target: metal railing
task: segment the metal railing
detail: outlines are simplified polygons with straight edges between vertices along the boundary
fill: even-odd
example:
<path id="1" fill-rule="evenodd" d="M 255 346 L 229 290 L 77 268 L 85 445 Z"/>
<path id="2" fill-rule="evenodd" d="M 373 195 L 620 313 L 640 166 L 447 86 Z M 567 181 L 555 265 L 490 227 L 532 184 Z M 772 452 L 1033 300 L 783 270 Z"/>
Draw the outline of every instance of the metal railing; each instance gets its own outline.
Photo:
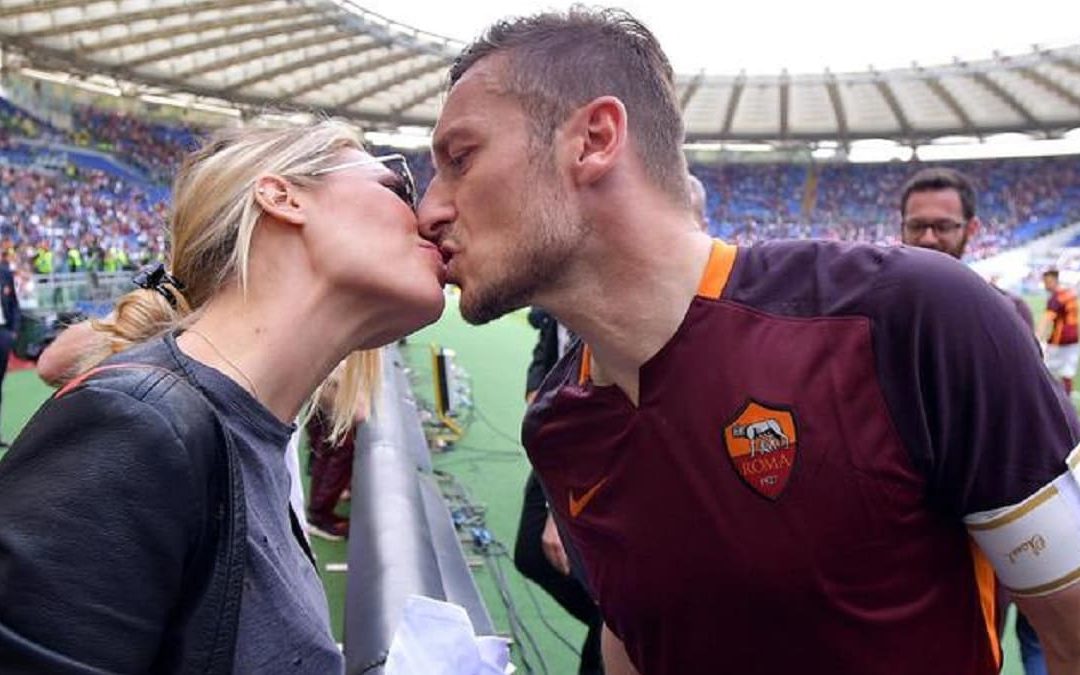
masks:
<path id="1" fill-rule="evenodd" d="M 372 415 L 358 431 L 353 473 L 350 535 L 348 546 L 348 578 L 345 617 L 345 651 L 348 675 L 380 673 L 407 597 L 414 594 L 452 602 L 465 608 L 478 634 L 494 634 L 493 625 L 468 566 L 449 513 L 431 469 L 429 453 L 400 353 L 395 347 L 384 348 L 383 377 Z"/>
<path id="2" fill-rule="evenodd" d="M 87 311 L 86 305 L 101 306 L 110 305 L 119 297 L 136 288 L 132 282 L 134 271 L 126 270 L 115 272 L 82 271 L 78 272 L 59 272 L 33 275 L 33 289 L 31 298 L 30 308 L 46 312 L 59 312 L 79 309 L 88 314 L 99 314 L 100 312 Z"/>

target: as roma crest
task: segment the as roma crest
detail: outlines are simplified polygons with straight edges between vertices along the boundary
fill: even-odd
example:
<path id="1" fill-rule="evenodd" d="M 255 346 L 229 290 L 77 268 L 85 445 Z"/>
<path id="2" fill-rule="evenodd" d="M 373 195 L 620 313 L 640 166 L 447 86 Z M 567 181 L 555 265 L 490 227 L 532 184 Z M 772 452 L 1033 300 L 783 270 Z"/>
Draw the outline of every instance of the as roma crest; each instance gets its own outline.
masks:
<path id="1" fill-rule="evenodd" d="M 732 421 L 724 427 L 724 441 L 726 449 L 740 478 L 752 489 L 763 496 L 773 500 L 777 499 L 787 484 L 796 460 L 797 450 L 797 432 L 794 415 L 787 409 L 763 405 L 750 399 Z"/>

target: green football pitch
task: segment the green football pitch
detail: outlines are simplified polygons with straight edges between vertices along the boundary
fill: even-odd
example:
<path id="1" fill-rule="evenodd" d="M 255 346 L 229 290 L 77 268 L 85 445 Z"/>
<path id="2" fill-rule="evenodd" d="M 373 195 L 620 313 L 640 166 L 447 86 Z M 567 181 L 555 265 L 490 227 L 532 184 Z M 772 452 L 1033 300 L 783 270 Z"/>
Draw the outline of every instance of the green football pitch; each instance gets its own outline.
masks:
<path id="1" fill-rule="evenodd" d="M 452 305 L 439 322 L 412 336 L 403 351 L 411 367 L 414 387 L 419 398 L 431 400 L 432 390 L 430 345 L 434 343 L 455 351 L 457 362 L 469 375 L 477 415 L 453 451 L 434 455 L 434 468 L 453 474 L 469 491 L 474 500 L 487 506 L 487 526 L 497 540 L 512 548 L 521 506 L 522 490 L 529 467 L 517 439 L 523 410 L 524 373 L 536 335 L 521 311 L 479 328 L 465 325 Z M 579 648 L 585 629 L 504 561 L 510 596 L 520 619 L 535 640 L 550 675 L 571 675 L 576 672 L 576 656 L 563 640 Z M 2 432 L 4 439 L 12 439 L 51 391 L 30 370 L 10 373 L 4 382 Z M 315 540 L 314 545 L 329 599 L 335 634 L 341 640 L 344 612 L 345 574 L 334 569 L 346 560 L 346 544 Z M 480 589 L 499 632 L 510 634 L 507 613 L 494 581 L 483 566 L 473 569 Z M 1022 674 L 1011 614 L 1004 644 L 1006 660 L 1003 672 L 1012 675 Z M 545 673 L 532 651 L 526 653 L 533 673 Z M 722 652 L 717 653 L 717 673 L 724 673 Z M 1040 310 L 1042 300 L 1032 299 L 1033 309 Z M 521 658 L 514 658 L 520 669 Z"/>

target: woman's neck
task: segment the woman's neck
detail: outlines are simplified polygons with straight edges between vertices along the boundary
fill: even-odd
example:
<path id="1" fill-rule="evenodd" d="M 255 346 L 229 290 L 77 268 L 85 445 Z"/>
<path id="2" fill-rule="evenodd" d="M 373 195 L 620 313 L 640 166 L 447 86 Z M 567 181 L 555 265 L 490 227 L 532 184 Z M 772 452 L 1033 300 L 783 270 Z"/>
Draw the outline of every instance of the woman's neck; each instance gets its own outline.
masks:
<path id="1" fill-rule="evenodd" d="M 238 292 L 222 294 L 212 300 L 178 340 L 179 347 L 189 356 L 224 373 L 252 394 L 280 420 L 291 424 L 315 389 L 350 350 L 345 336 L 326 323 L 318 320 L 300 305 L 289 305 L 288 298 L 278 297 L 272 307 L 292 307 L 288 317 L 270 311 L 250 293 L 246 299 Z"/>

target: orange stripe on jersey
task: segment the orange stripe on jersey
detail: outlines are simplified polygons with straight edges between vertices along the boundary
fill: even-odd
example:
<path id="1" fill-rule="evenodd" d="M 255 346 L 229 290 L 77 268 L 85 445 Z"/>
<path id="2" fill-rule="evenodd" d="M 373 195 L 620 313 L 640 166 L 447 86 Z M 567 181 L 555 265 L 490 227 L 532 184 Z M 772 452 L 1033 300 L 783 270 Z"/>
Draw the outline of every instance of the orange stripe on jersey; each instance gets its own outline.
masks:
<path id="1" fill-rule="evenodd" d="M 583 385 L 587 383 L 591 374 L 591 351 L 586 343 L 582 350 L 581 362 L 578 381 L 579 385 Z"/>
<path id="2" fill-rule="evenodd" d="M 711 252 L 698 288 L 697 295 L 710 299 L 719 299 L 722 294 L 730 275 L 735 259 L 737 247 L 718 240 L 714 240 Z"/>
<path id="3" fill-rule="evenodd" d="M 972 539 L 968 538 L 972 557 L 976 584 L 988 639 L 993 653 L 993 657 L 996 668 L 1000 670 L 1002 663 L 1002 653 L 997 630 L 996 613 L 1002 609 L 996 606 L 996 579 L 994 571 L 988 560 Z"/>
<path id="4" fill-rule="evenodd" d="M 733 267 L 737 250 L 736 246 L 727 244 L 719 240 L 714 240 L 707 263 L 698 286 L 697 295 L 710 299 L 719 299 L 726 285 Z M 578 379 L 579 386 L 586 384 L 591 376 L 591 352 L 587 344 L 583 347 Z"/>

